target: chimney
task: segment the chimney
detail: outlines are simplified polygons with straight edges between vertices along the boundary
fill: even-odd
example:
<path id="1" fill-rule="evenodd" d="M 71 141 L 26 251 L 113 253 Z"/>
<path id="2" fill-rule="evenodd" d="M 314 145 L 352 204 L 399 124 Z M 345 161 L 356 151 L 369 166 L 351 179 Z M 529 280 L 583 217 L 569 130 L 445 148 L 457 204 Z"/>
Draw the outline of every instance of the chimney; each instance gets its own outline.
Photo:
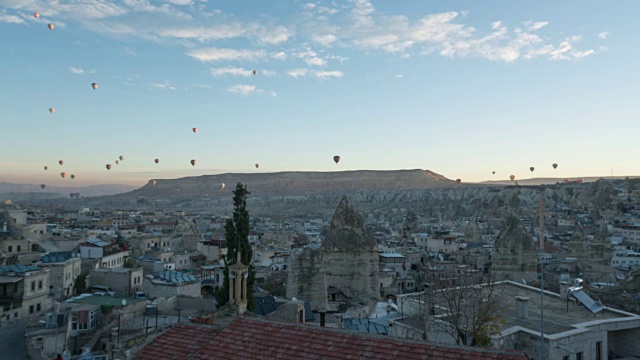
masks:
<path id="1" fill-rule="evenodd" d="M 567 300 L 568 290 L 570 286 L 570 283 L 566 281 L 561 281 L 559 282 L 560 288 L 560 295 L 563 300 Z"/>
<path id="2" fill-rule="evenodd" d="M 524 320 L 528 319 L 528 303 L 529 299 L 530 298 L 526 297 L 517 296 L 516 299 L 516 316 L 518 319 L 522 319 Z"/>

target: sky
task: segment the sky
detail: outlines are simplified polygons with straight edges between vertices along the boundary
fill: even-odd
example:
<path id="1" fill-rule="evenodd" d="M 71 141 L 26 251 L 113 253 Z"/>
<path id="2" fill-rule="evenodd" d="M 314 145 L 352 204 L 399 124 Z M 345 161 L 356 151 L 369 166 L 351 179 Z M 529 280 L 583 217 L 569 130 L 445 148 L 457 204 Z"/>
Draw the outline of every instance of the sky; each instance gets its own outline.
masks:
<path id="1" fill-rule="evenodd" d="M 57 185 L 118 184 L 144 185 L 148 180 L 236 172 L 316 171 L 426 169 L 465 182 L 516 178 L 638 175 L 640 89 L 638 1 L 540 0 L 451 1 L 379 0 L 323 1 L 221 0 L 0 0 L 0 181 Z M 333 162 L 334 154 L 342 156 L 338 165 Z"/>

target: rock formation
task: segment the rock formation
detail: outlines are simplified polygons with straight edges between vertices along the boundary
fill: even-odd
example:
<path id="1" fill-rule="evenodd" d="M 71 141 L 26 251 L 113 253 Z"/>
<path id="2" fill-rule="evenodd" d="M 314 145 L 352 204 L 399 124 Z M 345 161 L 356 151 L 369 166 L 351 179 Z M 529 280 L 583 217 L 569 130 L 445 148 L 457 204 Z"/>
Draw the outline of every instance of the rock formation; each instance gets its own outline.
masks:
<path id="1" fill-rule="evenodd" d="M 404 245 L 408 245 L 413 242 L 411 235 L 419 232 L 418 219 L 414 212 L 410 211 L 409 210 L 405 218 L 404 223 L 401 230 L 401 236 L 402 240 L 401 240 Z"/>
<path id="2" fill-rule="evenodd" d="M 481 232 L 479 226 L 475 217 L 469 218 L 469 222 L 464 232 L 465 236 L 465 241 L 468 242 L 480 242 L 481 240 Z"/>
<path id="3" fill-rule="evenodd" d="M 327 297 L 327 288 L 331 287 L 343 294 L 353 306 L 364 305 L 379 300 L 378 249 L 377 243 L 370 230 L 366 227 L 363 219 L 348 202 L 347 198 L 343 197 L 334 215 L 329 231 L 320 248 L 316 250 L 308 247 L 292 259 L 287 289 L 287 297 L 295 297 L 312 302 L 312 307 L 317 308 Z"/>
<path id="4" fill-rule="evenodd" d="M 497 280 L 508 279 L 519 281 L 523 278 L 527 280 L 531 279 L 535 279 L 535 273 L 537 262 L 537 252 L 531 236 L 526 229 L 515 215 L 510 214 L 499 234 L 494 246 L 494 253 L 492 257 L 492 270 Z"/>

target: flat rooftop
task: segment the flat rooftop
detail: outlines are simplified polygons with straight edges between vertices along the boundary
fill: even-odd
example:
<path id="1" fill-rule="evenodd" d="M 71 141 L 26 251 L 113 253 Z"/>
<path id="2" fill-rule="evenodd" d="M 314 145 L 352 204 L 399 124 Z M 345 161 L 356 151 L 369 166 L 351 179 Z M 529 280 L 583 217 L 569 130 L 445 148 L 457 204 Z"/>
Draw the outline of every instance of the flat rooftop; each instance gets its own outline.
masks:
<path id="1" fill-rule="evenodd" d="M 554 334 L 576 329 L 577 324 L 598 320 L 612 319 L 629 317 L 629 315 L 619 311 L 605 308 L 604 310 L 594 314 L 580 303 L 573 300 L 568 302 L 560 298 L 559 294 L 545 292 L 544 299 L 544 330 L 545 334 Z M 499 285 L 497 293 L 505 303 L 505 310 L 504 317 L 506 321 L 505 326 L 505 330 L 514 326 L 523 327 L 538 332 L 540 331 L 540 320 L 541 316 L 540 306 L 541 302 L 540 295 L 540 290 L 529 286 L 512 283 L 504 283 Z M 528 298 L 528 319 L 518 319 L 516 315 L 516 296 Z M 602 304 L 606 307 L 607 304 Z"/>

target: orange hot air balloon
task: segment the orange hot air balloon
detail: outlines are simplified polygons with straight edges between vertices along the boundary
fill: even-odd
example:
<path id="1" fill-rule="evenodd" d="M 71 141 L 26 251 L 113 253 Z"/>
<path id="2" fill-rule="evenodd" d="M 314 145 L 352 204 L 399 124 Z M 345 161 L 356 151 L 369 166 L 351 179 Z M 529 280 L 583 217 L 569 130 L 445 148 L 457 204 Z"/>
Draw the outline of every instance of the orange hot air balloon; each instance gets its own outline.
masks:
<path id="1" fill-rule="evenodd" d="M 515 179 L 515 175 L 510 175 L 510 177 L 509 177 L 511 181 L 514 181 Z"/>
<path id="2" fill-rule="evenodd" d="M 66 177 L 67 173 L 65 172 L 63 172 L 59 175 L 64 179 Z"/>
<path id="3" fill-rule="evenodd" d="M 224 190 L 225 186 L 226 186 L 225 183 L 221 183 L 221 190 Z"/>
<path id="4" fill-rule="evenodd" d="M 530 167 L 529 169 L 532 173 L 535 169 L 534 167 Z"/>
<path id="5" fill-rule="evenodd" d="M 257 70 L 254 70 L 252 71 L 253 75 L 257 75 Z"/>
<path id="6" fill-rule="evenodd" d="M 194 127 L 193 129 L 192 127 L 192 130 L 194 134 L 197 133 L 198 129 L 199 128 Z"/>
<path id="7" fill-rule="evenodd" d="M 196 164 L 196 160 L 194 159 L 193 158 L 190 162 L 192 166 L 195 166 Z"/>
<path id="8" fill-rule="evenodd" d="M 456 179 L 456 183 L 459 184 L 461 183 L 461 179 Z"/>
<path id="9" fill-rule="evenodd" d="M 341 159 L 341 157 L 337 155 L 333 157 L 333 160 L 337 165 Z"/>
<path id="10" fill-rule="evenodd" d="M 256 170 L 257 169 L 259 168 L 259 164 L 257 162 L 255 165 Z"/>
<path id="11" fill-rule="evenodd" d="M 112 166 L 111 164 L 106 164 L 106 169 L 109 170 L 113 167 Z"/>
<path id="12" fill-rule="evenodd" d="M 49 30 L 53 30 L 55 26 L 52 24 L 48 24 L 48 26 Z"/>
<path id="13" fill-rule="evenodd" d="M 55 112 L 55 108 L 49 108 L 49 112 L 53 114 Z"/>
<path id="14" fill-rule="evenodd" d="M 115 162 L 117 166 L 119 164 L 119 160 L 117 160 Z"/>
<path id="15" fill-rule="evenodd" d="M 152 182 L 152 186 L 155 186 L 156 184 L 156 180 L 153 180 Z"/>
<path id="16" fill-rule="evenodd" d="M 41 15 L 37 12 L 33 13 L 33 15 L 35 18 L 39 18 L 40 16 Z"/>
<path id="17" fill-rule="evenodd" d="M 48 170 L 48 166 L 44 166 L 44 170 L 47 171 Z"/>
<path id="18" fill-rule="evenodd" d="M 71 175 L 70 176 L 71 179 L 75 179 L 75 175 L 73 174 Z"/>
<path id="19" fill-rule="evenodd" d="M 159 159 L 155 159 L 154 161 L 157 165 L 158 164 L 160 160 Z"/>
<path id="20" fill-rule="evenodd" d="M 124 156 L 122 155 L 120 155 L 119 158 L 120 161 L 123 161 L 124 160 Z"/>
<path id="21" fill-rule="evenodd" d="M 45 189 L 46 185 L 44 184 L 42 184 L 40 185 L 41 189 Z"/>
<path id="22" fill-rule="evenodd" d="M 552 166 L 554 169 L 557 169 L 558 165 L 557 163 L 553 163 Z"/>
<path id="23" fill-rule="evenodd" d="M 94 83 L 91 84 L 92 87 L 95 91 L 98 87 L 98 84 L 94 82 Z"/>
<path id="24" fill-rule="evenodd" d="M 64 161 L 62 160 L 60 160 L 58 161 L 59 165 L 63 165 L 64 163 Z"/>

